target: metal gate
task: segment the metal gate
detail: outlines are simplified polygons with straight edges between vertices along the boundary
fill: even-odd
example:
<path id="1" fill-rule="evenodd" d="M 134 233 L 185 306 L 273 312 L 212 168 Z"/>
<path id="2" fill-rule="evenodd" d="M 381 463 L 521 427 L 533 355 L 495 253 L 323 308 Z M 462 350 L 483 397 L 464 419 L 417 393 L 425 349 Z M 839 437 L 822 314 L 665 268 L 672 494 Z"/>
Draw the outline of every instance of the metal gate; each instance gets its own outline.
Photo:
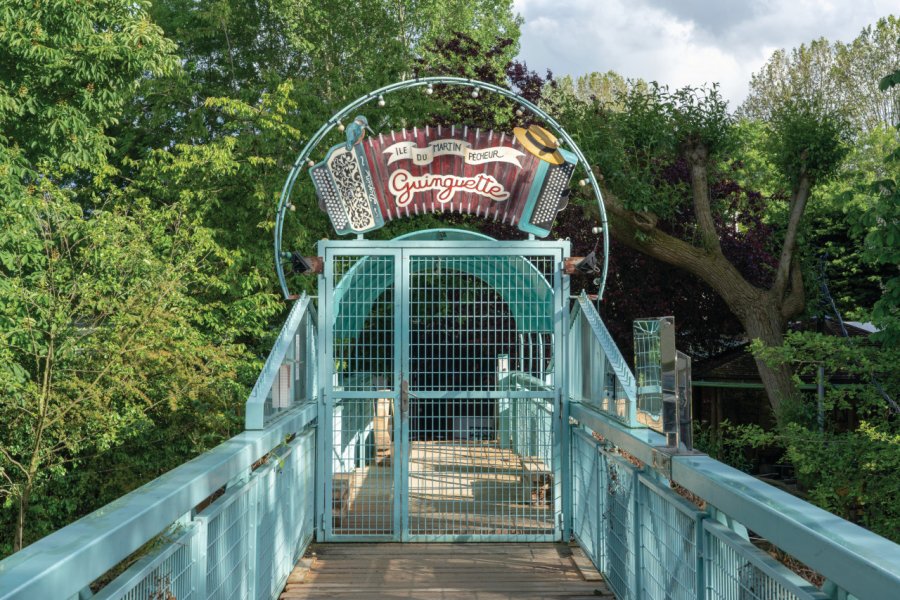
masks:
<path id="1" fill-rule="evenodd" d="M 557 367 L 563 354 L 568 282 L 560 267 L 569 250 L 567 242 L 501 242 L 461 232 L 443 232 L 450 239 L 436 240 L 437 232 L 424 232 L 390 242 L 324 241 L 319 244 L 326 268 L 320 280 L 319 307 L 323 386 L 320 460 L 320 533 L 329 541 L 399 540 L 406 541 L 548 541 L 560 539 L 562 500 L 560 441 L 563 371 Z"/>

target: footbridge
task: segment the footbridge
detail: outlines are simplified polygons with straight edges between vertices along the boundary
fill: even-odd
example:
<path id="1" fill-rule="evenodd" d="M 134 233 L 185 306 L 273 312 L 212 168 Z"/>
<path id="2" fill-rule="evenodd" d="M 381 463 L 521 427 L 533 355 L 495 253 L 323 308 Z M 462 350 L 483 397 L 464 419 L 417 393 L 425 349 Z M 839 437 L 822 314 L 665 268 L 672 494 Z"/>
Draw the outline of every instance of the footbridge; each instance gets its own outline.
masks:
<path id="1" fill-rule="evenodd" d="M 485 83 L 432 77 L 378 90 L 337 114 L 311 141 L 296 162 L 279 206 L 276 239 L 277 268 L 291 308 L 246 403 L 246 431 L 0 562 L 0 600 L 180 600 L 373 597 L 442 598 L 596 597 L 702 600 L 880 600 L 900 597 L 900 546 L 690 448 L 689 359 L 675 351 L 672 320 L 650 319 L 635 324 L 635 361 L 627 361 L 611 337 L 592 297 L 569 289 L 572 269 L 597 273 L 600 294 L 606 278 L 606 240 L 600 257 L 572 258 L 568 240 L 545 240 L 581 152 L 563 131 L 551 144 L 545 130 L 517 128 L 514 136 L 455 127 L 395 131 L 363 140 L 365 118 L 317 164 L 306 161 L 317 143 L 360 105 L 378 102 L 395 89 L 463 84 L 478 92 L 497 91 Z M 356 238 L 320 241 L 314 258 L 282 250 L 282 224 L 291 211 L 291 187 L 301 169 L 308 169 L 322 206 L 339 233 L 356 233 Z M 367 240 L 361 234 L 422 211 L 463 213 L 519 227 L 529 238 L 503 241 L 461 230 L 425 230 L 386 241 Z M 289 281 L 315 276 L 316 295 L 290 293 Z M 573 561 L 593 565 L 603 581 L 584 581 L 590 570 L 572 568 Z M 505 90 L 499 92 L 540 117 L 539 109 Z M 599 192 L 588 168 L 583 183 Z"/>

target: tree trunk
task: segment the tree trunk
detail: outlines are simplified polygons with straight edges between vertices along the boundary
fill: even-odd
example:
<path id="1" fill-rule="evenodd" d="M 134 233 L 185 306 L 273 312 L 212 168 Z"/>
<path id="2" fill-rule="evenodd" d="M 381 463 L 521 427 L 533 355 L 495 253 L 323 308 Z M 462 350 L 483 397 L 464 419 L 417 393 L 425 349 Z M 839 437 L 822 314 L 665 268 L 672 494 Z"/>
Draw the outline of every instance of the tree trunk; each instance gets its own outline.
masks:
<path id="1" fill-rule="evenodd" d="M 780 307 L 775 306 L 770 300 L 735 312 L 745 329 L 747 336 L 752 339 L 759 339 L 768 346 L 780 346 L 783 342 L 783 327 Z M 780 416 L 780 411 L 784 401 L 789 399 L 795 395 L 797 391 L 792 378 L 792 372 L 788 365 L 782 364 L 776 367 L 771 367 L 756 357 L 755 362 L 763 385 L 769 398 L 770 404 L 777 420 Z"/>
<path id="2" fill-rule="evenodd" d="M 16 523 L 13 547 L 13 551 L 17 552 L 24 547 L 24 532 L 28 507 L 30 502 L 30 498 L 32 487 L 30 483 L 25 485 L 19 498 L 18 514 Z"/>

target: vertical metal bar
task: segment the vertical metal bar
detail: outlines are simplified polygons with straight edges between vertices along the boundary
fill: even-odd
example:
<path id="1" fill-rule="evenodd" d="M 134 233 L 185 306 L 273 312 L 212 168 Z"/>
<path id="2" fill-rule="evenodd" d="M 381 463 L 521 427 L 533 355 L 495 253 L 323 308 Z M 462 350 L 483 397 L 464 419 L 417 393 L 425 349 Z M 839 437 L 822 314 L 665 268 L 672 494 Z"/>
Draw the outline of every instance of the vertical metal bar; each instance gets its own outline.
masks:
<path id="1" fill-rule="evenodd" d="M 257 537 L 258 526 L 259 482 L 259 478 L 255 476 L 251 475 L 248 481 L 250 488 L 248 492 L 248 509 L 245 514 L 248 521 L 247 531 L 248 539 L 247 571 L 248 573 L 248 598 L 253 599 L 257 599 L 257 573 L 258 551 L 259 545 Z"/>
<path id="2" fill-rule="evenodd" d="M 191 584 L 192 592 L 191 597 L 206 600 L 207 596 L 207 557 L 208 535 L 208 519 L 194 519 L 195 526 L 197 530 L 191 541 Z"/>
<path id="3" fill-rule="evenodd" d="M 334 409 L 333 404 L 334 358 L 333 354 L 334 316 L 334 263 L 336 258 L 331 250 L 325 247 L 325 261 L 324 278 L 320 278 L 320 286 L 324 279 L 324 294 L 320 291 L 319 296 L 322 306 L 318 312 L 320 321 L 321 332 L 319 338 L 323 359 L 320 365 L 320 393 L 317 441 L 317 477 L 316 493 L 321 499 L 317 505 L 321 508 L 316 520 L 318 537 L 324 541 L 330 540 L 333 520 L 332 502 L 333 494 L 333 429 Z"/>
<path id="4" fill-rule="evenodd" d="M 705 563 L 706 549 L 704 530 L 704 519 L 708 516 L 704 513 L 698 513 L 695 522 L 695 582 L 696 596 L 697 600 L 705 600 L 706 596 L 706 588 L 705 584 L 706 576 L 706 567 Z"/>
<path id="5" fill-rule="evenodd" d="M 643 581 L 642 541 L 641 528 L 641 514 L 643 506 L 643 498 L 642 487 L 640 483 L 639 470 L 634 469 L 631 476 L 632 486 L 632 499 L 633 513 L 632 517 L 633 541 L 633 560 L 634 580 L 632 586 L 634 593 L 634 597 L 639 599 L 643 597 L 642 585 Z"/>
<path id="6" fill-rule="evenodd" d="M 555 467 L 556 477 L 560 491 L 556 496 L 561 498 L 561 505 L 556 509 L 562 511 L 564 518 L 562 537 L 563 542 L 571 538 L 573 526 L 573 480 L 571 456 L 571 436 L 564 436 L 563 431 L 569 427 L 569 375 L 567 367 L 573 358 L 568 355 L 568 345 L 565 338 L 569 330 L 569 321 L 568 300 L 570 292 L 570 280 L 563 270 L 564 259 L 568 257 L 570 249 L 560 251 L 555 276 L 555 314 L 554 318 L 555 330 L 553 365 L 553 378 L 560 397 L 560 415 L 555 433 L 554 455 L 559 457 L 559 466 Z"/>
<path id="7" fill-rule="evenodd" d="M 398 395 L 404 379 L 409 377 L 410 371 L 410 287 L 411 283 L 410 256 L 406 250 L 400 250 L 395 255 L 395 281 L 399 293 L 395 292 L 396 301 L 394 334 L 399 353 L 396 370 Z M 399 431 L 399 435 L 395 437 L 395 451 L 399 457 L 398 464 L 394 471 L 395 475 L 395 525 L 396 533 L 401 541 L 408 541 L 410 534 L 409 494 L 410 462 L 410 433 L 409 410 L 403 410 L 398 406 L 401 410 L 395 411 L 395 415 L 400 414 L 399 427 L 395 426 L 395 432 Z"/>

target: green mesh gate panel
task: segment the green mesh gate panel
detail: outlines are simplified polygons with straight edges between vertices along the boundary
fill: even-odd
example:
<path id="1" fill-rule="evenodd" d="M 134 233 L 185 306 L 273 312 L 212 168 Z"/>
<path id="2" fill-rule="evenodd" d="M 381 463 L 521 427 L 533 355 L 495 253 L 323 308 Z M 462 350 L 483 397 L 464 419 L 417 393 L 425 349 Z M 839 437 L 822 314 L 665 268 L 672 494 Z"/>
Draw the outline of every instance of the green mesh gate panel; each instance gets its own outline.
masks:
<path id="1" fill-rule="evenodd" d="M 453 256 L 424 255 L 410 257 L 408 289 L 408 377 L 410 396 L 408 439 L 408 530 L 410 538 L 435 539 L 469 536 L 553 535 L 555 530 L 553 492 L 552 442 L 554 373 L 553 280 L 555 263 L 551 257 Z M 535 389 L 524 390 L 510 378 L 511 372 L 532 377 Z M 519 290 L 531 286 L 545 293 L 519 297 Z M 513 390 L 526 395 L 506 397 Z"/>
<path id="2" fill-rule="evenodd" d="M 326 412 L 330 418 L 329 485 L 326 495 L 330 516 L 328 525 L 333 536 L 361 536 L 393 539 L 396 533 L 394 513 L 395 493 L 393 416 L 395 379 L 398 353 L 395 334 L 398 318 L 395 293 L 397 273 L 395 255 L 381 256 L 335 256 L 332 260 L 334 296 L 333 324 L 328 333 L 331 340 L 329 363 L 332 369 Z"/>
<path id="3" fill-rule="evenodd" d="M 327 342 L 323 351 L 324 413 L 322 530 L 330 541 L 396 540 L 411 541 L 513 541 L 558 539 L 561 531 L 560 385 L 565 373 L 558 372 L 567 307 L 567 286 L 560 268 L 569 246 L 564 242 L 487 242 L 480 239 L 474 242 L 322 242 L 327 271 L 320 282 L 321 332 Z"/>

